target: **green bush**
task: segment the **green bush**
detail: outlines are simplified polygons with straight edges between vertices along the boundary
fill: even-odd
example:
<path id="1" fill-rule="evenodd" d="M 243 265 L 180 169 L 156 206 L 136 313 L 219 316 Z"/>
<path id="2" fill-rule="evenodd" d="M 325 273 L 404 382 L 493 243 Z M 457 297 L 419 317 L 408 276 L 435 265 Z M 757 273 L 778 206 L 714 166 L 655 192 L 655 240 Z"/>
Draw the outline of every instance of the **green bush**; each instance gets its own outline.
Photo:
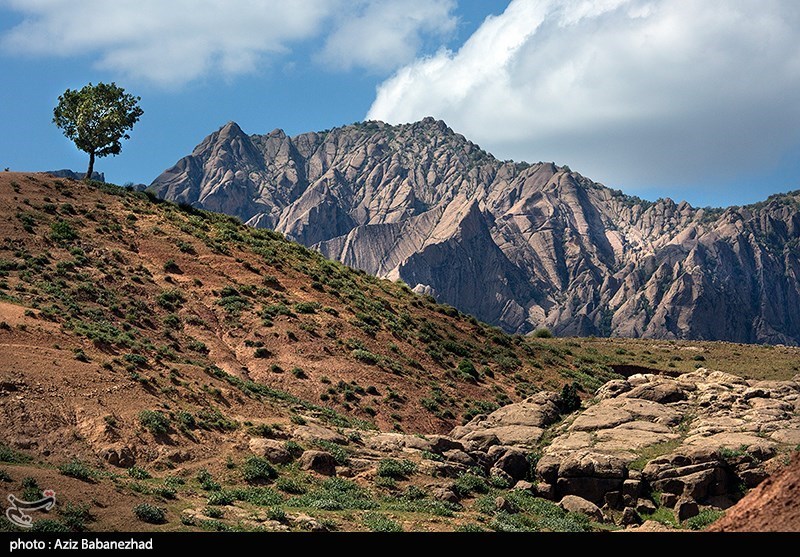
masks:
<path id="1" fill-rule="evenodd" d="M 469 376 L 475 379 L 479 379 L 479 374 L 472 361 L 468 359 L 464 359 L 458 364 L 458 368 L 460 372 Z"/>
<path id="2" fill-rule="evenodd" d="M 562 412 L 566 413 L 570 413 L 581 408 L 581 400 L 579 396 L 576 383 L 564 385 L 560 394 L 559 405 Z"/>
<path id="3" fill-rule="evenodd" d="M 351 355 L 357 360 L 370 365 L 376 365 L 380 360 L 379 356 L 370 352 L 366 350 L 360 349 L 356 349 L 352 351 Z"/>
<path id="4" fill-rule="evenodd" d="M 364 517 L 364 523 L 371 532 L 402 532 L 403 530 L 402 526 L 393 520 L 383 515 L 376 513 L 367 513 Z"/>
<path id="5" fill-rule="evenodd" d="M 69 527 L 61 521 L 52 519 L 41 519 L 33 522 L 30 531 L 38 533 L 58 533 L 69 532 L 71 531 Z"/>
<path id="6" fill-rule="evenodd" d="M 78 459 L 75 458 L 70 461 L 59 466 L 59 470 L 61 474 L 81 480 L 90 482 L 94 480 L 95 475 L 95 471 Z"/>
<path id="7" fill-rule="evenodd" d="M 165 273 L 174 274 L 179 274 L 182 272 L 180 268 L 177 264 L 174 259 L 169 259 L 163 264 L 163 269 Z"/>
<path id="8" fill-rule="evenodd" d="M 166 415 L 159 411 L 144 410 L 139 413 L 139 419 L 140 425 L 155 435 L 168 433 L 169 428 L 169 419 Z"/>
<path id="9" fill-rule="evenodd" d="M 143 503 L 134 507 L 133 511 L 136 517 L 141 521 L 153 524 L 162 524 L 166 522 L 166 509 L 152 505 L 148 503 Z"/>
<path id="10" fill-rule="evenodd" d="M 51 224 L 50 239 L 56 242 L 64 243 L 76 240 L 78 237 L 77 233 L 70 223 L 62 219 L 59 219 Z"/>
<path id="11" fill-rule="evenodd" d="M 23 464 L 31 461 L 31 457 L 28 456 L 13 449 L 2 443 L 0 443 L 0 462 L 12 464 Z"/>
<path id="12" fill-rule="evenodd" d="M 542 327 L 537 329 L 531 334 L 535 338 L 553 338 L 552 332 L 548 328 Z"/>
<path id="13" fill-rule="evenodd" d="M 251 456 L 245 460 L 242 469 L 243 479 L 249 483 L 264 482 L 276 478 L 278 474 L 267 459 L 255 456 Z"/>
<path id="14" fill-rule="evenodd" d="M 402 480 L 407 478 L 415 472 L 417 467 L 415 463 L 406 459 L 400 460 L 385 458 L 380 461 L 377 470 L 377 475 L 383 477 L 389 477 Z"/>
<path id="15" fill-rule="evenodd" d="M 696 516 L 688 519 L 687 526 L 692 530 L 703 530 L 724 515 L 724 512 L 711 509 L 704 509 Z"/>
<path id="16" fill-rule="evenodd" d="M 144 480 L 149 479 L 153 476 L 146 470 L 138 466 L 135 465 L 128 469 L 128 475 L 132 478 L 139 480 Z"/>
<path id="17" fill-rule="evenodd" d="M 297 313 L 304 314 L 315 314 L 322 306 L 317 302 L 302 302 L 295 304 L 294 308 Z"/>

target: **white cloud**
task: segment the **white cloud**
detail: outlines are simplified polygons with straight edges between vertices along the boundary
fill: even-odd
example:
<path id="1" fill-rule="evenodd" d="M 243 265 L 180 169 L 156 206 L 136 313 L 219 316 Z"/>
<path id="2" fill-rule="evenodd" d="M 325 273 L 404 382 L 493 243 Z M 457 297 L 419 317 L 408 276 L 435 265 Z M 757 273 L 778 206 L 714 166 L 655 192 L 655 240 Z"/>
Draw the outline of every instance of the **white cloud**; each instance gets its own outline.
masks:
<path id="1" fill-rule="evenodd" d="M 363 66 L 390 70 L 414 58 L 423 36 L 449 30 L 453 25 L 451 12 L 454 7 L 452 0 L 414 0 L 413 6 L 420 16 L 400 12 L 400 4 L 383 0 L 204 0 L 4 0 L 6 7 L 24 14 L 25 20 L 2 37 L 2 46 L 11 52 L 49 56 L 69 56 L 88 55 L 98 68 L 168 86 L 179 86 L 196 78 L 216 74 L 233 76 L 253 71 L 272 57 L 286 55 L 301 42 L 328 36 L 324 52 L 325 61 L 344 68 Z M 360 47 L 349 40 L 355 37 L 362 43 Z"/>
<path id="2" fill-rule="evenodd" d="M 379 70 L 391 70 L 414 59 L 422 44 L 425 35 L 443 36 L 455 30 L 456 20 L 452 13 L 455 7 L 455 0 L 378 0 L 370 2 L 354 2 L 352 8 L 355 13 L 346 13 L 340 24 L 327 39 L 321 58 L 325 62 L 337 68 L 346 69 L 358 66 Z"/>
<path id="3" fill-rule="evenodd" d="M 381 85 L 367 118 L 399 123 L 434 115 L 502 158 L 557 161 L 596 179 L 616 183 L 657 185 L 726 177 L 774 163 L 800 140 L 800 2 L 789 0 L 514 0 L 502 15 L 488 18 L 457 52 L 445 52 L 410 63 Z"/>

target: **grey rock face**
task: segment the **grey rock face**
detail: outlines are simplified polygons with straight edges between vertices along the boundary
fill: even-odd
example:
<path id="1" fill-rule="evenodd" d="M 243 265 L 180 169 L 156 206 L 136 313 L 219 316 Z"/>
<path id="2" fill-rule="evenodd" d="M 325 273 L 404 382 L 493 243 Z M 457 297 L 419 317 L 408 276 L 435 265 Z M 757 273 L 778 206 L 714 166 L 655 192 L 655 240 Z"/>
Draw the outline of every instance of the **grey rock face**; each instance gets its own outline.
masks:
<path id="1" fill-rule="evenodd" d="M 376 275 L 405 281 L 409 286 L 509 331 L 524 332 L 546 325 L 561 335 L 633 336 L 670 339 L 679 338 L 799 344 L 800 335 L 800 286 L 796 271 L 800 266 L 800 193 L 772 197 L 759 205 L 710 210 L 662 199 L 651 203 L 602 186 L 564 167 L 548 163 L 529 164 L 498 160 L 440 122 L 430 118 L 397 127 L 374 121 L 289 138 L 279 129 L 265 135 L 247 135 L 233 122 L 207 137 L 193 152 L 153 181 L 150 188 L 159 197 L 233 215 L 254 226 L 273 228 L 327 256 Z"/>

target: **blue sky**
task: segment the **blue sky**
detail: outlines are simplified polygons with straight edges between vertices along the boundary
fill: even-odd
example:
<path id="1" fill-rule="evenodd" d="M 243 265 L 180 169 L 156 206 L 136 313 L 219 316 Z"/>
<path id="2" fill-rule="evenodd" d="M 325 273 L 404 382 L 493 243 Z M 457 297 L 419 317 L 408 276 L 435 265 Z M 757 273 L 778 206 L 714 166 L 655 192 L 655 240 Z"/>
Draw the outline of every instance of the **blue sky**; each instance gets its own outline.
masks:
<path id="1" fill-rule="evenodd" d="M 145 112 L 119 156 L 99 159 L 96 166 L 113 183 L 148 183 L 216 129 L 233 119 L 248 133 L 264 133 L 282 127 L 289 135 L 347 124 L 369 118 L 400 124 L 432 114 L 503 160 L 555 161 L 602 183 L 645 198 L 669 197 L 699 206 L 745 204 L 800 187 L 800 3 L 792 0 L 619 0 L 245 0 L 0 0 L 0 65 L 4 85 L 0 90 L 0 166 L 16 170 L 85 169 L 86 160 L 50 121 L 59 93 L 92 82 L 114 82 L 140 97 Z"/>

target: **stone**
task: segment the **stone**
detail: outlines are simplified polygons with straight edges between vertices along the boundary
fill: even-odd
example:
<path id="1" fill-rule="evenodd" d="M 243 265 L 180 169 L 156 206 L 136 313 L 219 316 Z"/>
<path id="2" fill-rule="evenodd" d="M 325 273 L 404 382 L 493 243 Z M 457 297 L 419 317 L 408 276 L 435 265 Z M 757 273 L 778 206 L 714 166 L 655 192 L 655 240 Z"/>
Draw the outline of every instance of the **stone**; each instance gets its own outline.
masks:
<path id="1" fill-rule="evenodd" d="M 451 462 L 463 465 L 469 467 L 476 465 L 476 461 L 468 454 L 461 450 L 457 449 L 451 449 L 443 452 L 442 456 L 447 462 Z"/>
<path id="2" fill-rule="evenodd" d="M 515 504 L 511 501 L 502 496 L 498 496 L 495 500 L 495 510 L 499 512 L 517 513 L 519 510 Z"/>
<path id="3" fill-rule="evenodd" d="M 534 494 L 538 497 L 543 498 L 549 500 L 555 500 L 556 489 L 554 485 L 544 482 L 538 482 L 534 487 Z"/>
<path id="4" fill-rule="evenodd" d="M 619 524 L 622 526 L 626 526 L 637 525 L 642 523 L 641 517 L 633 507 L 625 507 L 621 516 Z"/>
<path id="5" fill-rule="evenodd" d="M 305 425 L 297 425 L 294 429 L 294 437 L 303 441 L 313 442 L 322 440 L 323 441 L 344 445 L 349 444 L 346 437 L 330 429 L 313 422 L 309 422 Z"/>
<path id="6" fill-rule="evenodd" d="M 479 430 L 468 433 L 460 440 L 471 445 L 471 450 L 487 451 L 493 446 L 500 444 L 500 440 L 495 434 L 490 431 L 484 430 Z"/>
<path id="7" fill-rule="evenodd" d="M 435 487 L 429 492 L 434 499 L 454 504 L 459 502 L 459 498 L 457 494 L 450 488 L 446 487 Z"/>
<path id="8" fill-rule="evenodd" d="M 674 510 L 675 516 L 678 522 L 682 522 L 698 515 L 700 511 L 697 503 L 693 499 L 685 498 L 679 498 L 675 505 Z"/>
<path id="9" fill-rule="evenodd" d="M 681 386 L 677 381 L 667 380 L 661 380 L 640 385 L 621 396 L 629 398 L 634 398 L 652 401 L 657 403 L 666 404 L 680 401 L 686 399 L 686 394 Z"/>
<path id="10" fill-rule="evenodd" d="M 635 507 L 637 513 L 642 514 L 650 514 L 654 513 L 657 509 L 656 505 L 652 501 L 648 499 L 641 498 L 637 500 Z"/>
<path id="11" fill-rule="evenodd" d="M 665 492 L 660 495 L 660 506 L 668 508 L 674 508 L 678 500 L 678 495 L 673 493 Z"/>
<path id="12" fill-rule="evenodd" d="M 251 452 L 256 455 L 265 458 L 273 464 L 286 464 L 293 460 L 291 453 L 287 450 L 283 442 L 271 439 L 259 438 L 254 438 L 250 440 L 248 445 Z"/>
<path id="13" fill-rule="evenodd" d="M 514 485 L 515 481 L 513 477 L 503 470 L 496 467 L 492 467 L 489 471 L 489 476 L 494 479 L 495 482 L 509 487 Z"/>
<path id="14" fill-rule="evenodd" d="M 609 398 L 614 398 L 632 389 L 631 385 L 627 380 L 621 379 L 619 380 L 612 380 L 607 382 L 596 391 L 595 396 L 597 399 L 601 400 Z"/>
<path id="15" fill-rule="evenodd" d="M 130 468 L 135 465 L 136 459 L 132 450 L 127 446 L 118 446 L 116 447 L 108 447 L 103 453 L 103 459 L 111 465 L 122 468 Z"/>
<path id="16" fill-rule="evenodd" d="M 530 463 L 525 452 L 515 449 L 509 449 L 495 463 L 493 468 L 499 468 L 509 475 L 515 482 L 524 478 L 528 475 L 530 468 Z"/>
<path id="17" fill-rule="evenodd" d="M 559 503 L 559 505 L 564 511 L 571 512 L 580 513 L 585 515 L 596 522 L 603 522 L 605 519 L 603 513 L 599 507 L 590 501 L 578 496 L 572 495 L 568 495 L 563 497 Z"/>
<path id="18" fill-rule="evenodd" d="M 430 444 L 430 448 L 429 450 L 438 454 L 443 454 L 445 451 L 456 450 L 464 452 L 465 448 L 463 443 L 449 437 L 441 435 L 427 435 L 427 440 Z"/>
<path id="19" fill-rule="evenodd" d="M 300 469 L 313 471 L 326 476 L 334 476 L 336 472 L 336 459 L 329 453 L 324 451 L 312 450 L 306 450 L 299 459 Z"/>
<path id="20" fill-rule="evenodd" d="M 517 491 L 522 491 L 535 492 L 535 486 L 531 483 L 525 480 L 519 480 L 515 485 L 514 483 L 513 489 Z"/>

